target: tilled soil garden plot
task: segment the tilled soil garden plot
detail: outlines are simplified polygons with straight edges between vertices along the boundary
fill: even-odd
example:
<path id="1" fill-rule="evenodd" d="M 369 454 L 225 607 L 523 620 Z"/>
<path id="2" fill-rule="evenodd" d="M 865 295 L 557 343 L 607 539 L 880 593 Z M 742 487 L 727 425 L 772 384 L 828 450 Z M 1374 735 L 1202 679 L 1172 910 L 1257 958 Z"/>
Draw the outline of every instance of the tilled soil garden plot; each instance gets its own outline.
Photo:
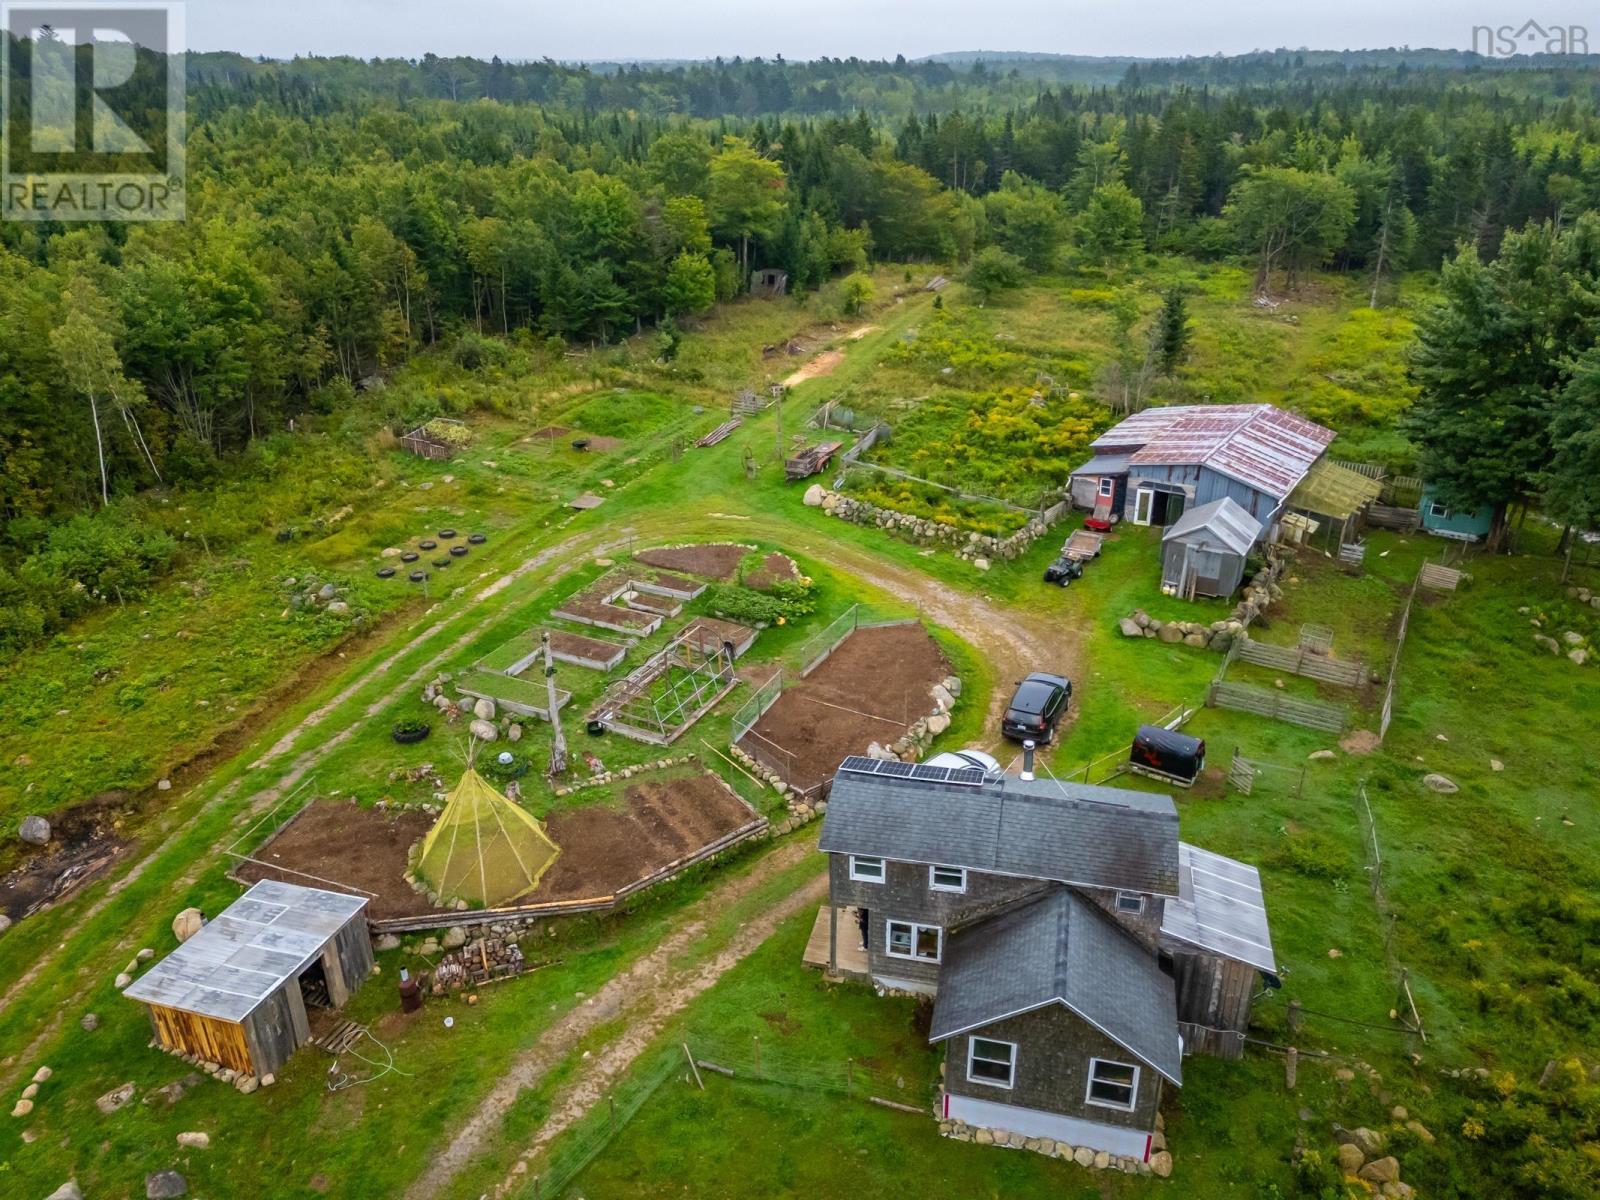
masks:
<path id="1" fill-rule="evenodd" d="M 912 623 L 856 629 L 808 678 L 787 688 L 739 744 L 741 748 L 779 772 L 794 787 L 805 791 L 831 777 L 844 757 L 865 752 L 869 743 L 891 744 L 933 708 L 931 689 L 951 672 L 942 649 L 919 623 Z"/>
<path id="2" fill-rule="evenodd" d="M 597 788 L 592 803 L 551 813 L 545 827 L 562 852 L 525 904 L 603 898 L 693 854 L 758 819 L 758 814 L 710 772 L 632 781 L 617 799 Z M 410 847 L 430 830 L 434 819 L 422 812 L 383 811 L 349 802 L 317 801 L 305 809 L 234 873 L 245 883 L 273 877 L 310 886 L 334 884 L 375 895 L 367 914 L 373 920 L 420 916 L 434 911 L 424 896 L 412 891 L 404 879 Z"/>
<path id="3" fill-rule="evenodd" d="M 661 547 L 640 551 L 634 555 L 636 561 L 652 566 L 725 582 L 733 579 L 742 558 L 751 551 L 749 547 L 730 543 L 708 543 L 673 547 Z"/>

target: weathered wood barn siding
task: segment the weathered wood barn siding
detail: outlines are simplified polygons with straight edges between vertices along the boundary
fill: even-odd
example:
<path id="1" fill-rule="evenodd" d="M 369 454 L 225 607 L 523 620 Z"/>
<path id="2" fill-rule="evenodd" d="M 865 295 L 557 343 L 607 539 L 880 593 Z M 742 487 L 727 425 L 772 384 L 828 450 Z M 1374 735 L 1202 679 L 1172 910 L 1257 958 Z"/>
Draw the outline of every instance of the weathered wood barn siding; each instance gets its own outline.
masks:
<path id="1" fill-rule="evenodd" d="M 342 1007 L 349 997 L 373 971 L 374 959 L 371 942 L 365 922 L 360 919 L 347 924 L 339 931 L 323 955 L 323 961 L 329 984 L 330 999 L 335 1007 Z M 335 994 L 333 978 L 337 973 L 341 994 Z"/>
<path id="2" fill-rule="evenodd" d="M 255 1074 L 255 1069 L 243 1026 L 225 1021 L 152 1004 L 148 1009 L 157 1040 L 164 1046 L 182 1053 L 193 1054 L 246 1074 Z"/>
<path id="3" fill-rule="evenodd" d="M 1251 1002 L 1259 973 L 1249 964 L 1217 955 L 1194 953 L 1177 953 L 1173 958 L 1178 1020 L 1186 1051 L 1212 1054 L 1227 1059 L 1236 1059 L 1242 1056 L 1244 1035 L 1249 1023 Z"/>

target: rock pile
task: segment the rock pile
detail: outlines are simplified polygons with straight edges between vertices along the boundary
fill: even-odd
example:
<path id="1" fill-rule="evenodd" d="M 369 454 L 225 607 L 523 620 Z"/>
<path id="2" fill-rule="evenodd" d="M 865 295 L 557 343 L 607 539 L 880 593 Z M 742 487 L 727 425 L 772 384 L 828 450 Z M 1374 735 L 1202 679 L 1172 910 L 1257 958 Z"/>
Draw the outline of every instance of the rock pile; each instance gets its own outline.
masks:
<path id="1" fill-rule="evenodd" d="M 582 790 L 606 785 L 621 780 L 625 780 L 652 771 L 693 764 L 696 760 L 696 754 L 691 753 L 675 758 L 670 757 L 613 770 L 603 770 L 590 777 L 571 784 L 559 786 L 554 789 L 554 796 L 563 797 Z"/>
<path id="2" fill-rule="evenodd" d="M 1141 609 L 1136 609 L 1133 613 L 1119 621 L 1119 629 L 1124 636 L 1154 638 L 1169 644 L 1180 644 L 1225 653 L 1231 648 L 1235 640 L 1245 634 L 1244 622 L 1236 618 L 1207 623 L 1179 621 L 1163 621 L 1151 617 Z"/>
<path id="3" fill-rule="evenodd" d="M 948 545 L 958 557 L 976 561 L 1015 560 L 1067 512 L 1066 505 L 1058 506 L 1056 518 L 1031 517 L 1021 529 L 1005 537 L 1000 538 L 876 505 L 813 484 L 805 494 L 804 503 L 812 507 L 821 507 L 825 513 L 858 525 L 873 526 L 919 544 Z"/>
<path id="4" fill-rule="evenodd" d="M 284 615 L 298 611 L 314 612 L 319 610 L 335 616 L 351 617 L 352 611 L 351 605 L 345 597 L 348 588 L 326 580 L 320 583 L 312 577 L 298 579 L 292 576 L 284 579 L 283 586 L 290 591 L 288 606 L 284 611 Z"/>
<path id="5" fill-rule="evenodd" d="M 1055 1158 L 1072 1161 L 1085 1168 L 1101 1170 L 1117 1170 L 1128 1174 L 1153 1175 L 1163 1178 L 1170 1176 L 1173 1166 L 1172 1156 L 1166 1145 L 1163 1119 L 1158 1113 L 1156 1130 L 1152 1139 L 1149 1162 L 1129 1156 L 1117 1156 L 1085 1146 L 1076 1146 L 1049 1138 L 1032 1138 L 1008 1131 L 971 1126 L 959 1121 L 941 1120 L 939 1125 L 940 1135 L 955 1140 L 1012 1149 L 1021 1149 Z"/>
<path id="6" fill-rule="evenodd" d="M 1414 1194 L 1411 1186 L 1400 1180 L 1401 1166 L 1396 1156 L 1383 1154 L 1387 1140 L 1383 1133 L 1364 1127 L 1348 1130 L 1335 1123 L 1333 1130 L 1337 1146 L 1337 1161 L 1341 1172 L 1347 1177 L 1365 1183 L 1374 1194 L 1401 1200 L 1408 1200 Z M 1413 1122 L 1421 1129 L 1420 1122 Z"/>

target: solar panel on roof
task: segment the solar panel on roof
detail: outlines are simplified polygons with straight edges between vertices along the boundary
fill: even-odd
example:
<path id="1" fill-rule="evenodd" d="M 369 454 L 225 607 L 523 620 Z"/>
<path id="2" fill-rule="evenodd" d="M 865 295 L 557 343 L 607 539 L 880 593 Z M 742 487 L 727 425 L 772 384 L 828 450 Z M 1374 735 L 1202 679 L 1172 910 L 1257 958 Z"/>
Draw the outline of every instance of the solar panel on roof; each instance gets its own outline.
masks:
<path id="1" fill-rule="evenodd" d="M 863 756 L 848 756 L 840 765 L 840 772 L 915 780 L 921 782 L 954 784 L 960 786 L 979 786 L 986 780 L 985 772 L 976 768 L 959 769 L 900 762 L 896 760 L 881 760 Z"/>

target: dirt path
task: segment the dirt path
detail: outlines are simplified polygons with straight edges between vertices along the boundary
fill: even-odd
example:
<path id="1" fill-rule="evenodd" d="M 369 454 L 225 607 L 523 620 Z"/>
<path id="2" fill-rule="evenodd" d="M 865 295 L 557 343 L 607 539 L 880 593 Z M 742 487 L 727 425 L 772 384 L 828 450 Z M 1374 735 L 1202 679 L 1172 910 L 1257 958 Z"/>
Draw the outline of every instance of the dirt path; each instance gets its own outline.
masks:
<path id="1" fill-rule="evenodd" d="M 505 1116 L 521 1092 L 537 1086 L 547 1073 L 561 1064 L 594 1029 L 622 1017 L 626 1031 L 586 1064 L 579 1079 L 558 1097 L 554 1108 L 495 1195 L 503 1195 L 520 1181 L 532 1156 L 593 1106 L 671 1019 L 768 938 L 784 920 L 823 898 L 827 877 L 819 876 L 742 926 L 728 944 L 708 959 L 685 965 L 677 962 L 722 913 L 815 851 L 815 840 L 809 837 L 783 846 L 759 861 L 751 872 L 718 885 L 683 913 L 676 928 L 655 947 L 544 1032 L 534 1044 L 522 1052 L 408 1190 L 406 1200 L 426 1200 L 442 1193 L 454 1178 L 499 1132 Z"/>
<path id="2" fill-rule="evenodd" d="M 843 351 L 829 349 L 818 354 L 782 381 L 785 388 L 792 388 L 811 379 L 824 377 L 833 373 L 844 359 Z"/>

